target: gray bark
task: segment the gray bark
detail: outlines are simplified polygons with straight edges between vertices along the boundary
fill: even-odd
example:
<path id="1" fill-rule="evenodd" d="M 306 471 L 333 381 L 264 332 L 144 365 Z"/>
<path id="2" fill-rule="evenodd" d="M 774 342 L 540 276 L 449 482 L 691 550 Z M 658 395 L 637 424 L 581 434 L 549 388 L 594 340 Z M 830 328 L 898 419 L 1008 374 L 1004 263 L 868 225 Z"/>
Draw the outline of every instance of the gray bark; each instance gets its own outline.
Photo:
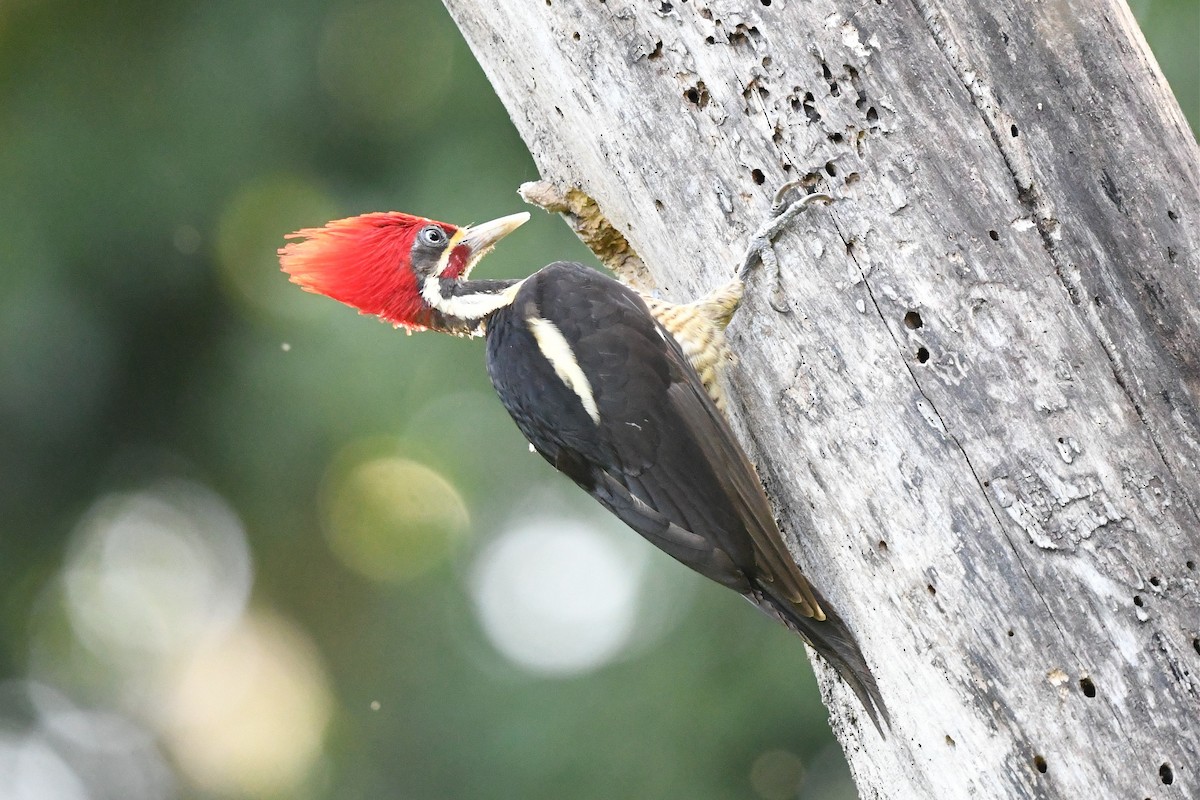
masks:
<path id="1" fill-rule="evenodd" d="M 846 689 L 818 667 L 834 724 L 864 798 L 1158 798 L 1200 796 L 1200 275 L 1200 158 L 1194 138 L 1124 2 L 973 0 L 490 0 L 445 0 L 548 180 L 585 190 L 641 256 L 664 297 L 693 298 L 728 279 L 749 234 L 765 220 L 774 188 L 793 177 L 845 199 L 807 211 L 778 241 L 780 272 L 757 271 L 729 334 L 739 362 L 731 369 L 731 411 L 803 566 L 857 633 L 893 716 L 893 735 L 880 740 Z"/>

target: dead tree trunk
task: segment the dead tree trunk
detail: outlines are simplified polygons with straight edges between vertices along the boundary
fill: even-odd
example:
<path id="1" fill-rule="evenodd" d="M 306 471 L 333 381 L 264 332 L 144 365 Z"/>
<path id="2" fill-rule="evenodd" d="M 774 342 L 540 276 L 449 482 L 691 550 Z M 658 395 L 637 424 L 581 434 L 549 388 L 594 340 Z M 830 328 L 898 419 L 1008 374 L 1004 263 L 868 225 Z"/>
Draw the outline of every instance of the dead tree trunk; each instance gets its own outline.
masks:
<path id="1" fill-rule="evenodd" d="M 990 0 L 652 0 L 445 0 L 549 181 L 581 187 L 638 251 L 664 297 L 690 299 L 726 280 L 779 184 L 794 178 L 845 199 L 807 212 L 779 239 L 780 273 L 758 272 L 733 326 L 732 412 L 805 567 L 856 630 L 894 718 L 894 734 L 882 742 L 841 685 L 822 680 L 834 721 L 864 798 L 1156 798 L 1200 796 L 1200 253 L 1200 162 L 1195 141 L 1123 0 Z"/>

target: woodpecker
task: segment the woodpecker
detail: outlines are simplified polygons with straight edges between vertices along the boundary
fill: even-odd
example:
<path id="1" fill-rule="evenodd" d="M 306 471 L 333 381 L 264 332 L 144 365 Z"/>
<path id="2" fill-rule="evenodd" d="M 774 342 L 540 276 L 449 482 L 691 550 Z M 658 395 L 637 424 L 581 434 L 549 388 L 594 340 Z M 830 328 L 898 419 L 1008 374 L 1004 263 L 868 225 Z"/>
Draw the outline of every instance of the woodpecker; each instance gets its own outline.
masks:
<path id="1" fill-rule="evenodd" d="M 486 368 L 499 398 L 535 451 L 638 533 L 684 565 L 733 590 L 801 636 L 822 656 L 852 689 L 881 733 L 888 717 L 875 680 L 851 631 L 801 572 L 787 549 L 757 474 L 682 346 L 661 319 L 681 315 L 677 307 L 657 305 L 658 319 L 642 296 L 623 284 L 581 264 L 555 261 L 523 280 L 472 280 L 469 273 L 497 242 L 529 219 L 527 212 L 464 228 L 398 212 L 375 212 L 297 231 L 279 251 L 282 269 L 303 289 L 330 297 L 400 328 L 486 337 Z M 706 348 L 686 336 L 687 325 L 676 324 L 676 333 L 696 352 Z"/>

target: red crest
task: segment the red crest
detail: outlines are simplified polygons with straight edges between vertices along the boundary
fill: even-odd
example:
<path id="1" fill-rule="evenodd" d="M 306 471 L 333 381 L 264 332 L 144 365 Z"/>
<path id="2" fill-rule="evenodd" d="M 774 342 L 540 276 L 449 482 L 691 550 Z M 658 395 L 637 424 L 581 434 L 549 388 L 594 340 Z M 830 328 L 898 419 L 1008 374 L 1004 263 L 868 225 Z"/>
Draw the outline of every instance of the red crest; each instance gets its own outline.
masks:
<path id="1" fill-rule="evenodd" d="M 432 311 L 422 298 L 416 276 L 409 261 L 416 234 L 433 220 L 395 212 L 375 212 L 329 222 L 324 227 L 300 229 L 284 238 L 300 240 L 288 244 L 278 250 L 282 269 L 292 281 L 308 291 L 324 295 L 358 309 L 361 313 L 379 316 L 386 321 L 416 330 L 425 330 L 431 321 Z M 452 237 L 457 228 L 443 223 L 435 222 Z"/>

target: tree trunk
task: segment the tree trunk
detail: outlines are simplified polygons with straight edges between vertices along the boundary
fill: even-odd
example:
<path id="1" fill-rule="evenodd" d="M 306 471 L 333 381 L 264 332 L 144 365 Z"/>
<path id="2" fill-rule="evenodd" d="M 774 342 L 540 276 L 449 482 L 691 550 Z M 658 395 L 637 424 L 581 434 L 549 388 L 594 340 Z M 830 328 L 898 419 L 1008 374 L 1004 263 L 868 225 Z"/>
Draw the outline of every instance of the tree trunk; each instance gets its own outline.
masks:
<path id="1" fill-rule="evenodd" d="M 973 0 L 655 0 L 445 0 L 548 180 L 584 189 L 641 256 L 664 297 L 690 299 L 726 281 L 779 185 L 796 177 L 843 200 L 808 210 L 777 241 L 781 271 L 758 270 L 732 327 L 731 412 L 803 565 L 857 633 L 893 717 L 893 733 L 881 741 L 846 689 L 822 670 L 822 688 L 863 798 L 1159 798 L 1200 796 L 1200 279 L 1200 161 L 1195 140 L 1124 2 Z"/>

